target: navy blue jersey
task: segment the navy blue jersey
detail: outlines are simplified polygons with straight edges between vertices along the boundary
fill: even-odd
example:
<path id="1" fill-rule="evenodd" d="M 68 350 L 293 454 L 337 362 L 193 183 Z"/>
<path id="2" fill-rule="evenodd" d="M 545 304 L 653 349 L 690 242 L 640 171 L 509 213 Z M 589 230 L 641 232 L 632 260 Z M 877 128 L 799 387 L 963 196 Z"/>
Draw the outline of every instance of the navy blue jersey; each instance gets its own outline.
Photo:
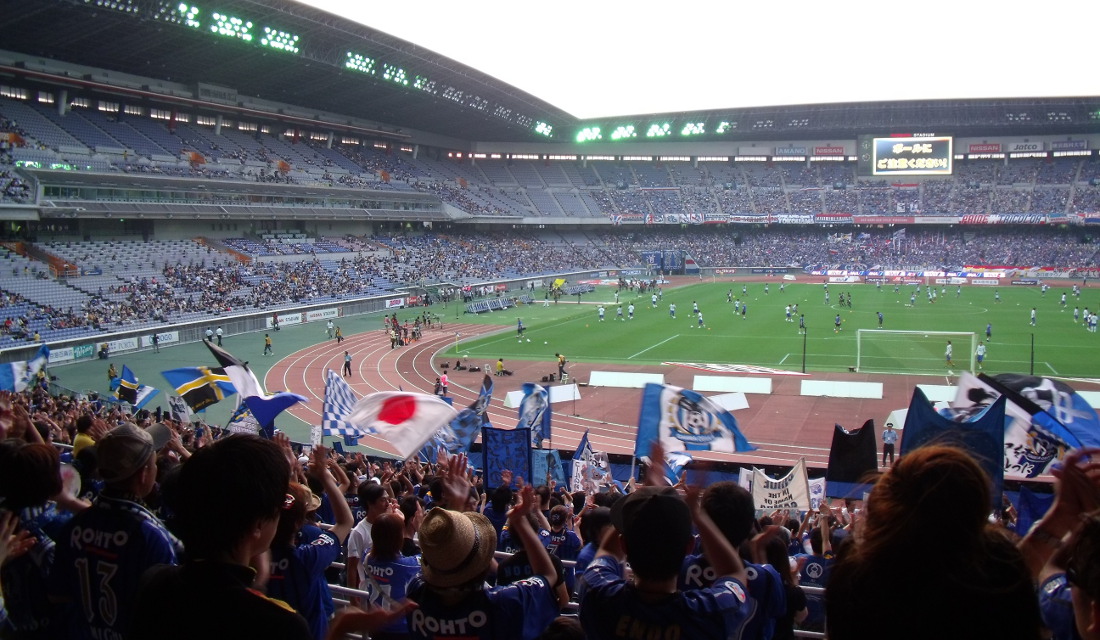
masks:
<path id="1" fill-rule="evenodd" d="M 515 553 L 523 549 L 522 544 L 519 540 L 513 538 L 507 526 L 502 532 L 498 540 L 497 550 L 509 553 Z M 550 536 L 549 532 L 545 530 L 539 530 L 538 535 L 541 544 L 545 547 L 549 545 Z"/>
<path id="2" fill-rule="evenodd" d="M 786 613 L 786 593 L 779 574 L 770 564 L 756 564 L 744 562 L 748 576 L 747 590 L 750 596 L 757 601 L 758 605 L 752 617 L 746 624 L 746 638 L 768 638 L 772 636 L 777 619 L 784 617 Z M 682 591 L 705 588 L 711 586 L 717 578 L 716 572 L 703 555 L 699 554 L 685 557 L 678 586 Z"/>
<path id="3" fill-rule="evenodd" d="M 805 587 L 826 587 L 828 579 L 834 560 L 834 555 L 830 552 L 822 556 L 816 555 L 806 555 L 806 561 L 802 566 L 799 573 L 799 585 Z M 809 613 L 800 626 L 805 629 L 823 630 L 825 618 L 824 595 L 807 593 L 807 605 Z"/>
<path id="4" fill-rule="evenodd" d="M 720 577 L 709 588 L 677 592 L 656 598 L 647 598 L 622 577 L 623 569 L 612 556 L 600 556 L 591 561 L 579 585 L 580 621 L 589 640 L 639 638 L 724 639 L 744 637 L 745 624 L 752 616 L 757 605 L 748 595 L 740 582 L 730 577 Z"/>
<path id="5" fill-rule="evenodd" d="M 7 624 L 0 631 L 6 633 L 13 628 L 27 638 L 47 638 L 65 635 L 57 632 L 54 611 L 47 596 L 47 577 L 55 563 L 56 547 L 54 538 L 46 532 L 59 513 L 52 503 L 44 507 L 33 507 L 22 510 L 19 514 L 19 528 L 27 531 L 37 542 L 26 554 L 5 563 L 0 568 L 0 573 L 8 616 Z"/>
<path id="6" fill-rule="evenodd" d="M 420 572 L 419 558 L 406 556 L 399 554 L 395 559 L 388 561 L 380 561 L 368 555 L 366 572 L 369 580 L 362 588 L 370 592 L 369 602 L 376 607 L 385 608 L 392 608 L 394 603 L 406 599 L 407 587 Z M 401 619 L 381 629 L 384 633 L 404 634 L 408 632 L 408 623 L 406 619 Z"/>
<path id="7" fill-rule="evenodd" d="M 573 531 L 564 528 L 560 533 L 550 532 L 546 546 L 547 551 L 553 556 L 563 560 L 575 561 L 582 546 L 579 536 Z M 572 593 L 575 587 L 575 574 L 574 567 L 565 567 L 564 574 L 567 589 Z"/>
<path id="8" fill-rule="evenodd" d="M 91 507 L 74 516 L 59 538 L 54 568 L 50 576 L 50 593 L 71 601 L 72 616 L 68 631 L 69 637 L 97 640 L 122 636 L 129 627 L 141 577 L 146 570 L 157 564 L 175 565 L 183 550 L 181 544 L 150 511 L 137 502 L 103 492 Z"/>
<path id="9" fill-rule="evenodd" d="M 410 637 L 417 640 L 467 639 L 490 640 L 532 640 L 538 637 L 558 614 L 557 600 L 551 586 L 540 575 L 504 586 L 488 588 L 472 593 L 459 603 L 449 606 L 417 576 L 410 585 L 407 592 L 410 599 L 420 605 L 407 616 Z"/>
<path id="10" fill-rule="evenodd" d="M 324 598 L 330 597 L 324 574 L 325 570 L 341 553 L 341 544 L 331 533 L 323 531 L 311 541 L 292 546 L 280 545 L 271 547 L 271 571 L 267 589 L 268 595 L 287 603 L 306 619 L 315 638 L 323 638 L 327 631 L 328 619 L 323 602 Z"/>

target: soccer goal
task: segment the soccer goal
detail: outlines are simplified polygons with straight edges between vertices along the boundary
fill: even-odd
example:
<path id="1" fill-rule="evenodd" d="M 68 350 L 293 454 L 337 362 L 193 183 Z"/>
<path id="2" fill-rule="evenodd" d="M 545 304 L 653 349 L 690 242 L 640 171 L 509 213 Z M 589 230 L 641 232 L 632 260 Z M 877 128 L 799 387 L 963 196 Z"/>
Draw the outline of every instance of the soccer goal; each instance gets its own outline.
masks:
<path id="1" fill-rule="evenodd" d="M 857 334 L 857 355 L 856 370 L 862 372 L 939 374 L 949 371 L 974 370 L 977 335 L 973 332 L 911 331 L 868 329 L 858 329 Z M 954 366 L 947 365 L 945 357 L 949 340 L 951 344 Z"/>

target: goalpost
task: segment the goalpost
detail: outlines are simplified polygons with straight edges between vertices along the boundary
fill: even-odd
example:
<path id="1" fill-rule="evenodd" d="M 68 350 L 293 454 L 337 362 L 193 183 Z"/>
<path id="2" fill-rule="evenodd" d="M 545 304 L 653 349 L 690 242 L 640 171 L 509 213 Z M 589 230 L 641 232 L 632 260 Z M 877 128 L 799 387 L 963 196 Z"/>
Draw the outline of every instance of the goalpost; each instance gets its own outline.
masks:
<path id="1" fill-rule="evenodd" d="M 862 372 L 890 373 L 939 374 L 949 371 L 974 371 L 976 362 L 977 334 L 973 332 L 909 331 L 873 329 L 858 329 L 856 370 Z M 948 340 L 952 345 L 953 367 L 947 365 L 945 357 Z"/>

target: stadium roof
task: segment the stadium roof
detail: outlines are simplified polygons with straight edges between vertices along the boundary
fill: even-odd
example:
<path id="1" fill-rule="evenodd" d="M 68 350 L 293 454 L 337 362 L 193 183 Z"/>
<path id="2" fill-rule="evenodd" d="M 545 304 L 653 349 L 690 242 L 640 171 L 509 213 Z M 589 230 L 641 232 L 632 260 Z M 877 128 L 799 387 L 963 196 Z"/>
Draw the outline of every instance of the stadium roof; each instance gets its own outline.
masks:
<path id="1" fill-rule="evenodd" d="M 358 118 L 397 139 L 408 129 L 473 142 L 544 142 L 549 139 L 537 132 L 540 122 L 553 126 L 553 141 L 571 142 L 584 123 L 558 107 L 463 64 L 425 48 L 333 14 L 285 0 L 223 0 L 216 5 L 165 0 L 0 0 L 6 30 L 0 48 L 22 54 L 193 86 L 204 84 L 228 88 L 233 99 L 255 98 Z M 662 115 L 675 123 L 731 121 L 737 124 L 723 140 L 849 138 L 860 134 L 929 131 L 958 135 L 1069 134 L 1100 130 L 1100 97 L 1074 98 L 949 100 L 804 105 L 723 109 Z M 29 82 L 66 85 L 71 80 L 36 76 L 27 69 L 24 74 Z M 0 68 L 0 75 L 20 76 L 20 69 Z M 279 31 L 265 44 L 264 26 Z M 601 123 L 610 130 L 616 119 L 604 118 Z M 660 114 L 641 114 L 637 120 Z"/>

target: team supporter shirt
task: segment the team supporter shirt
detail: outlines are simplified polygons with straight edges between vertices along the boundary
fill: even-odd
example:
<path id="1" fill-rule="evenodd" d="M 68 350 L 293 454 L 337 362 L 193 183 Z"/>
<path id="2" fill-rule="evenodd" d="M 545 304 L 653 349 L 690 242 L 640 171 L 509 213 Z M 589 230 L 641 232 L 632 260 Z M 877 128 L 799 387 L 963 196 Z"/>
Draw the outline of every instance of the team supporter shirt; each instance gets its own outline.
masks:
<path id="1" fill-rule="evenodd" d="M 1069 585 L 1063 572 L 1050 577 L 1039 586 L 1039 602 L 1040 612 L 1044 626 L 1052 632 L 1051 640 L 1078 640 L 1072 600 Z"/>
<path id="2" fill-rule="evenodd" d="M 75 515 L 65 528 L 58 541 L 54 567 L 49 579 L 50 593 L 70 600 L 69 637 L 93 640 L 110 640 L 124 635 L 134 614 L 134 604 L 142 574 L 152 566 L 160 564 L 176 564 L 183 550 L 181 544 L 150 511 L 134 500 L 105 493 L 100 495 L 92 506 Z"/>
<path id="3" fill-rule="evenodd" d="M 327 596 L 331 600 L 325 577 L 325 569 L 337 559 L 341 550 L 340 542 L 329 532 L 323 531 L 310 541 L 291 546 L 272 546 L 271 572 L 266 591 L 272 597 L 286 602 L 306 619 L 315 638 L 323 638 L 327 632 L 328 618 L 324 600 Z"/>
<path id="4" fill-rule="evenodd" d="M 523 550 L 522 543 L 514 538 L 507 526 L 501 533 L 498 542 L 497 550 L 513 554 Z M 538 530 L 539 541 L 544 547 L 548 546 L 550 539 L 550 533 L 545 530 Z"/>
<path id="5" fill-rule="evenodd" d="M 801 567 L 799 573 L 799 585 L 805 587 L 816 587 L 825 588 L 834 562 L 834 556 L 831 551 L 822 556 L 807 554 L 805 563 Z M 819 631 L 824 631 L 825 617 L 824 595 L 807 593 L 807 605 L 809 613 L 801 624 L 799 628 Z"/>
<path id="6" fill-rule="evenodd" d="M 353 528 L 349 535 L 347 543 L 347 558 L 357 558 L 359 564 L 357 567 L 357 572 L 360 584 L 365 581 L 365 559 L 371 548 L 372 544 L 371 530 L 372 524 L 364 518 Z"/>
<path id="7" fill-rule="evenodd" d="M 599 556 L 592 561 L 584 573 L 579 587 L 580 621 L 588 640 L 600 640 L 622 638 L 674 638 L 698 640 L 708 638 L 722 639 L 745 637 L 746 624 L 753 614 L 756 602 L 748 597 L 742 584 L 733 578 L 719 577 L 712 586 L 700 590 L 681 591 L 654 599 L 646 598 L 622 577 L 624 568 L 611 556 Z"/>
<path id="8" fill-rule="evenodd" d="M 400 555 L 389 561 L 379 561 L 372 556 L 368 556 L 366 569 L 368 581 L 362 588 L 370 593 L 369 602 L 374 606 L 382 608 L 392 608 L 395 602 L 399 602 L 405 598 L 409 584 L 420 572 L 419 558 Z M 401 619 L 381 629 L 383 633 L 398 634 L 406 634 L 408 630 L 408 619 Z"/>
<path id="9" fill-rule="evenodd" d="M 575 574 L 581 576 L 598 551 L 598 544 L 594 542 L 589 542 L 582 547 L 575 561 Z"/>
<path id="10" fill-rule="evenodd" d="M 19 513 L 19 528 L 26 531 L 37 540 L 35 544 L 26 554 L 2 564 L 0 573 L 6 604 L 8 619 L 4 627 L 0 627 L 0 637 L 15 630 L 20 638 L 52 638 L 65 634 L 58 631 L 58 623 L 55 619 L 55 607 L 51 605 L 47 595 L 47 576 L 54 564 L 57 546 L 48 531 L 59 514 L 54 504 L 49 502 L 46 506 L 26 508 Z"/>
<path id="11" fill-rule="evenodd" d="M 419 608 L 411 612 L 407 617 L 410 637 L 417 640 L 469 639 L 488 640 L 535 640 L 558 615 L 557 602 L 551 586 L 542 576 L 535 576 L 509 585 L 483 589 L 472 593 L 459 603 L 449 606 L 417 576 L 408 587 L 408 597 L 419 604 Z"/>
<path id="12" fill-rule="evenodd" d="M 504 531 L 507 519 L 507 507 L 503 512 L 499 513 L 493 508 L 492 504 L 488 504 L 483 513 L 486 517 L 493 525 L 497 533 L 498 539 L 502 532 Z"/>
<path id="13" fill-rule="evenodd" d="M 748 576 L 747 589 L 750 596 L 757 601 L 757 606 L 745 626 L 747 638 L 768 638 L 772 636 L 778 619 L 784 618 L 786 611 L 786 593 L 779 574 L 771 565 L 744 562 Z M 677 587 L 684 591 L 700 589 L 711 586 L 718 576 L 703 554 L 686 556 Z"/>
<path id="14" fill-rule="evenodd" d="M 579 536 L 573 531 L 565 529 L 558 533 L 551 531 L 548 537 L 549 542 L 545 545 L 550 555 L 563 560 L 575 561 L 582 546 Z M 567 588 L 571 594 L 575 587 L 575 571 L 573 566 L 565 568 L 564 575 Z"/>

